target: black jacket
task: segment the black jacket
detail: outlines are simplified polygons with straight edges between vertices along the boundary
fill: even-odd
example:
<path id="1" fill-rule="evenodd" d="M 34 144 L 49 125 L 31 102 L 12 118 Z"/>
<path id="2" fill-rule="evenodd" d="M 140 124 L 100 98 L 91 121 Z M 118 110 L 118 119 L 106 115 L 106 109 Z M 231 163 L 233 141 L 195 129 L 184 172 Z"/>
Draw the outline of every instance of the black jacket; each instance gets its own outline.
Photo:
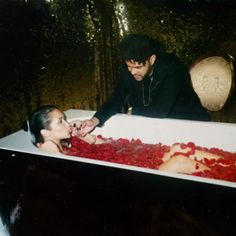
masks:
<path id="1" fill-rule="evenodd" d="M 153 80 L 150 87 L 151 78 L 146 77 L 141 81 L 136 81 L 126 67 L 121 71 L 119 81 L 114 91 L 108 101 L 93 115 L 99 119 L 101 125 L 109 118 L 116 113 L 120 111 L 126 100 L 128 100 L 129 104 L 132 108 L 132 114 L 151 117 L 184 119 L 191 120 L 201 120 L 206 121 L 210 120 L 208 113 L 205 108 L 203 108 L 197 95 L 194 91 L 191 83 L 190 76 L 184 65 L 174 54 L 165 53 L 158 56 L 154 65 Z M 149 100 L 149 91 L 151 91 L 151 95 Z"/>

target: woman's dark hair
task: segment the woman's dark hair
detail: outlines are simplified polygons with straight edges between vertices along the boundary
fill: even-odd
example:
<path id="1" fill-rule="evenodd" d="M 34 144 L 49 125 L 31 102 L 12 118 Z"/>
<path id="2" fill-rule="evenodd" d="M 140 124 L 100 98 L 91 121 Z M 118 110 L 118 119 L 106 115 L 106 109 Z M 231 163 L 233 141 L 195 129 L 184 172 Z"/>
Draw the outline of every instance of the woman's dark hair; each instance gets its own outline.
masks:
<path id="1" fill-rule="evenodd" d="M 150 56 L 154 54 L 156 55 L 161 53 L 165 50 L 164 49 L 163 45 L 159 42 L 158 41 L 151 38 L 147 35 L 137 34 L 129 34 L 121 41 L 119 45 L 119 49 L 120 57 L 123 62 L 128 61 L 134 60 L 136 62 L 145 64 L 145 62 Z"/>
<path id="2" fill-rule="evenodd" d="M 54 110 L 59 108 L 53 105 L 44 105 L 37 108 L 33 111 L 32 112 L 29 118 L 29 128 L 33 138 L 32 142 L 35 144 L 39 143 L 43 143 L 44 141 L 40 131 L 43 129 L 48 129 L 50 125 L 51 121 L 48 114 Z"/>

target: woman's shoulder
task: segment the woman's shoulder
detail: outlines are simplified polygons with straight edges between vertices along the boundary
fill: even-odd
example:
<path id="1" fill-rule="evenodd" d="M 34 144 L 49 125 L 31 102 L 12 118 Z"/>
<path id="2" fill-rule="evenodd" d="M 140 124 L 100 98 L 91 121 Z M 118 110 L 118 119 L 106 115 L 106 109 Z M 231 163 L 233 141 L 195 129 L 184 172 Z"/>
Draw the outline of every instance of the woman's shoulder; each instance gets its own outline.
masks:
<path id="1" fill-rule="evenodd" d="M 59 152 L 60 154 L 60 150 L 59 148 L 55 143 L 48 141 L 43 143 L 38 143 L 37 146 L 39 148 L 46 151 L 53 152 Z"/>

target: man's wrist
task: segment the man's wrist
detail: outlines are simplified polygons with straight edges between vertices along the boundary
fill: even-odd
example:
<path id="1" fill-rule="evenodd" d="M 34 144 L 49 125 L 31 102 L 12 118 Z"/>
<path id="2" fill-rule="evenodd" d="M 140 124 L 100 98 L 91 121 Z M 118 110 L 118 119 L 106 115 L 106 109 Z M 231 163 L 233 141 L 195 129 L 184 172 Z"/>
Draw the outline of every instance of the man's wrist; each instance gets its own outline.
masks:
<path id="1" fill-rule="evenodd" d="M 98 118 L 94 116 L 94 117 L 91 118 L 92 123 L 93 121 L 94 127 L 98 125 L 100 122 Z"/>

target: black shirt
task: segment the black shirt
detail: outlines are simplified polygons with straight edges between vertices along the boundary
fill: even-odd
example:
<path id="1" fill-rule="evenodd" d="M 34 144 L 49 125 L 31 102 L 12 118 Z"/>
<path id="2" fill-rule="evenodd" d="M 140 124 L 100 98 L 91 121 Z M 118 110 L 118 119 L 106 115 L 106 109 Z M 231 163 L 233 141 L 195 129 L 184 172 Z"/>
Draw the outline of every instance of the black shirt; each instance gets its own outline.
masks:
<path id="1" fill-rule="evenodd" d="M 141 81 L 136 81 L 126 67 L 121 71 L 119 81 L 114 91 L 106 103 L 93 115 L 100 120 L 100 124 L 102 124 L 109 118 L 120 110 L 127 98 L 132 109 L 132 114 L 161 118 L 169 118 L 193 120 L 198 120 L 209 121 L 210 119 L 207 110 L 202 107 L 200 100 L 196 93 L 195 93 L 191 83 L 190 76 L 184 65 L 174 54 L 164 53 L 165 54 L 158 55 L 154 66 L 152 77 L 146 77 Z"/>

